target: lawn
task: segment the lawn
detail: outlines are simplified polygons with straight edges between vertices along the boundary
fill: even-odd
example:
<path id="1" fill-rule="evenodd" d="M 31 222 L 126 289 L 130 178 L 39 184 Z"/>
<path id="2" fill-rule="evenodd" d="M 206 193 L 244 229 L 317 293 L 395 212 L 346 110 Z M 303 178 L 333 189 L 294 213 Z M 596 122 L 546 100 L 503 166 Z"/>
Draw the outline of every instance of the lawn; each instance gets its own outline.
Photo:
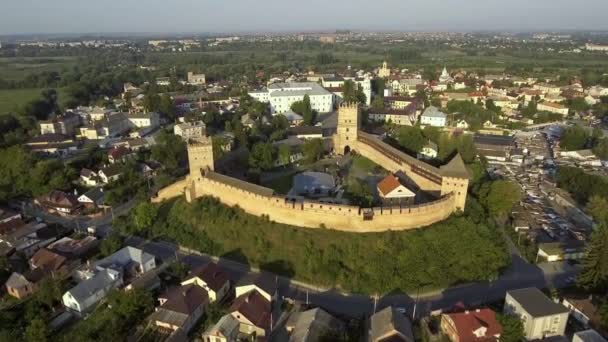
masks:
<path id="1" fill-rule="evenodd" d="M 0 114 L 4 113 L 17 111 L 20 107 L 33 100 L 39 98 L 41 93 L 45 89 L 39 88 L 33 88 L 29 89 L 20 89 L 0 90 Z M 62 89 L 58 89 L 60 103 L 66 93 L 65 88 L 60 88 Z"/>
<path id="2" fill-rule="evenodd" d="M 21 80 L 31 73 L 38 73 L 48 71 L 52 71 L 61 72 L 63 69 L 72 65 L 76 62 L 77 58 L 75 57 L 69 57 L 6 57 L 0 58 L 0 78 L 7 80 Z"/>
<path id="3" fill-rule="evenodd" d="M 467 216 L 454 217 L 426 228 L 412 231 L 361 234 L 341 232 L 328 229 L 306 229 L 271 222 L 266 219 L 246 214 L 242 210 L 228 207 L 209 197 L 205 197 L 190 204 L 181 199 L 163 203 L 153 226 L 137 233 L 150 238 L 160 238 L 173 241 L 190 248 L 214 255 L 220 255 L 311 283 L 363 293 L 388 293 L 394 291 L 415 291 L 419 286 L 442 287 L 470 281 L 478 281 L 495 277 L 502 268 L 508 265 L 509 259 L 501 234 L 491 226 L 473 223 Z M 120 218 L 115 227 L 120 230 L 130 230 L 128 221 Z"/>

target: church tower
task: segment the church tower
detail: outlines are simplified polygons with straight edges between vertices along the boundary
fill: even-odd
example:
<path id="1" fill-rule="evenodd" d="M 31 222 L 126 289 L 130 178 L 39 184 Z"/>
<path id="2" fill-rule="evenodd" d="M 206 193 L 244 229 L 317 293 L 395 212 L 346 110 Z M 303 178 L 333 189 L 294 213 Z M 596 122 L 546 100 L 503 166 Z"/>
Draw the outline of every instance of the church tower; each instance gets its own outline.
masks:
<path id="1" fill-rule="evenodd" d="M 359 107 L 358 103 L 344 103 L 340 105 L 338 112 L 338 118 L 337 131 L 334 140 L 334 149 L 337 154 L 345 154 L 349 152 L 351 148 L 354 148 L 356 143 L 359 127 Z"/>
<path id="2" fill-rule="evenodd" d="M 388 63 L 385 61 L 384 61 L 379 71 L 378 76 L 382 78 L 386 78 L 390 76 L 391 72 L 391 71 L 388 67 Z"/>
<path id="3" fill-rule="evenodd" d="M 207 170 L 214 171 L 214 155 L 212 137 L 203 136 L 190 140 L 187 147 L 190 173 L 190 178 L 194 180 L 200 177 L 201 173 Z"/>

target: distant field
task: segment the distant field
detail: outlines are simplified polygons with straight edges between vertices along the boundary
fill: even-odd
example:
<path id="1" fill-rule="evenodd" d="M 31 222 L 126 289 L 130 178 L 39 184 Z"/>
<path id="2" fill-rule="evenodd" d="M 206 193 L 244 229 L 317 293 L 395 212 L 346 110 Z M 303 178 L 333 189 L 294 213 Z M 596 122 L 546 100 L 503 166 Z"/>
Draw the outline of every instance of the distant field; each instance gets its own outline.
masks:
<path id="1" fill-rule="evenodd" d="M 31 89 L 22 89 L 0 90 L 0 114 L 15 111 L 20 107 L 30 101 L 38 98 L 44 89 L 38 88 Z M 65 89 L 57 89 L 59 96 L 60 102 L 65 93 Z"/>
<path id="2" fill-rule="evenodd" d="M 76 57 L 0 57 L 0 78 L 7 80 L 21 80 L 31 73 L 35 73 L 47 71 L 55 71 L 60 72 L 63 68 L 68 67 L 76 62 Z"/>

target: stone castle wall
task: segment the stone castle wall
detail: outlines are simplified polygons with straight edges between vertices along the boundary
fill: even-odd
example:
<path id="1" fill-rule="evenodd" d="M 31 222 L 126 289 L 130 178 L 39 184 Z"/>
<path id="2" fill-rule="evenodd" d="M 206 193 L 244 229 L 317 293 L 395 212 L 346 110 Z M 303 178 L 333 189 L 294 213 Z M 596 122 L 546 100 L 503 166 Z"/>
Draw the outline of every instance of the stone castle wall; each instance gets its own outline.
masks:
<path id="1" fill-rule="evenodd" d="M 319 228 L 323 226 L 333 229 L 352 232 L 378 232 L 390 230 L 406 230 L 426 226 L 445 219 L 465 205 L 468 180 L 463 178 L 444 177 L 440 169 L 411 157 L 376 138 L 358 130 L 358 106 L 345 104 L 340 107 L 337 133 L 333 136 L 333 141 L 326 141 L 339 153 L 351 150 L 368 158 L 392 173 L 401 173 L 413 186 L 439 198 L 433 202 L 401 208 L 360 208 L 356 206 L 329 204 L 312 201 L 291 202 L 282 196 L 274 195 L 272 190 L 248 183 L 213 172 L 215 160 L 210 139 L 193 142 L 188 146 L 190 169 L 190 176 L 160 191 L 154 202 L 182 195 L 190 202 L 202 196 L 210 196 L 218 198 L 222 203 L 232 206 L 238 206 L 248 213 L 257 216 L 267 216 L 272 220 L 280 223 L 311 228 Z"/>
<path id="2" fill-rule="evenodd" d="M 254 193 L 228 183 L 210 179 L 204 175 L 188 185 L 193 188 L 188 189 L 192 198 L 211 196 L 219 199 L 222 203 L 232 206 L 238 206 L 248 213 L 257 216 L 267 215 L 272 221 L 286 224 L 311 228 L 319 228 L 323 225 L 327 228 L 351 232 L 378 232 L 390 230 L 405 230 L 417 228 L 432 224 L 447 218 L 454 210 L 454 198 L 451 194 L 431 203 L 407 207 L 379 208 L 362 209 L 355 206 L 320 203 L 315 201 L 291 202 L 280 196 L 267 196 Z M 363 213 L 373 211 L 373 215 Z"/>

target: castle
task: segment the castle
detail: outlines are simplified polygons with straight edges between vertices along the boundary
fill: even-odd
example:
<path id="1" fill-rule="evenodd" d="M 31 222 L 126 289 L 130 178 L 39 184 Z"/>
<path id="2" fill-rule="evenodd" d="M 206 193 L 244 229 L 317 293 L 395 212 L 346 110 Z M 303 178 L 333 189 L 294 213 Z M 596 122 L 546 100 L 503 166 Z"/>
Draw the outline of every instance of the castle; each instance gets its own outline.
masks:
<path id="1" fill-rule="evenodd" d="M 464 210 L 466 202 L 469 174 L 461 158 L 458 154 L 447 164 L 438 168 L 416 159 L 385 143 L 376 137 L 360 130 L 360 113 L 358 104 L 347 104 L 340 105 L 338 113 L 338 123 L 336 132 L 331 138 L 331 144 L 335 153 L 343 154 L 353 151 L 373 161 L 393 173 L 397 173 L 411 185 L 435 198 L 432 202 L 409 206 L 362 208 L 356 206 L 322 203 L 311 200 L 295 201 L 275 193 L 272 189 L 221 174 L 215 171 L 215 161 L 211 138 L 204 137 L 188 143 L 188 152 L 190 173 L 187 178 L 161 190 L 153 201 L 157 202 L 184 194 L 188 203 L 202 196 L 212 196 L 218 198 L 224 204 L 232 206 L 237 205 L 247 213 L 258 216 L 267 216 L 270 220 L 291 225 L 312 228 L 326 227 L 332 229 L 354 232 L 377 232 L 391 230 L 404 230 L 422 227 L 445 219 L 458 210 Z"/>

